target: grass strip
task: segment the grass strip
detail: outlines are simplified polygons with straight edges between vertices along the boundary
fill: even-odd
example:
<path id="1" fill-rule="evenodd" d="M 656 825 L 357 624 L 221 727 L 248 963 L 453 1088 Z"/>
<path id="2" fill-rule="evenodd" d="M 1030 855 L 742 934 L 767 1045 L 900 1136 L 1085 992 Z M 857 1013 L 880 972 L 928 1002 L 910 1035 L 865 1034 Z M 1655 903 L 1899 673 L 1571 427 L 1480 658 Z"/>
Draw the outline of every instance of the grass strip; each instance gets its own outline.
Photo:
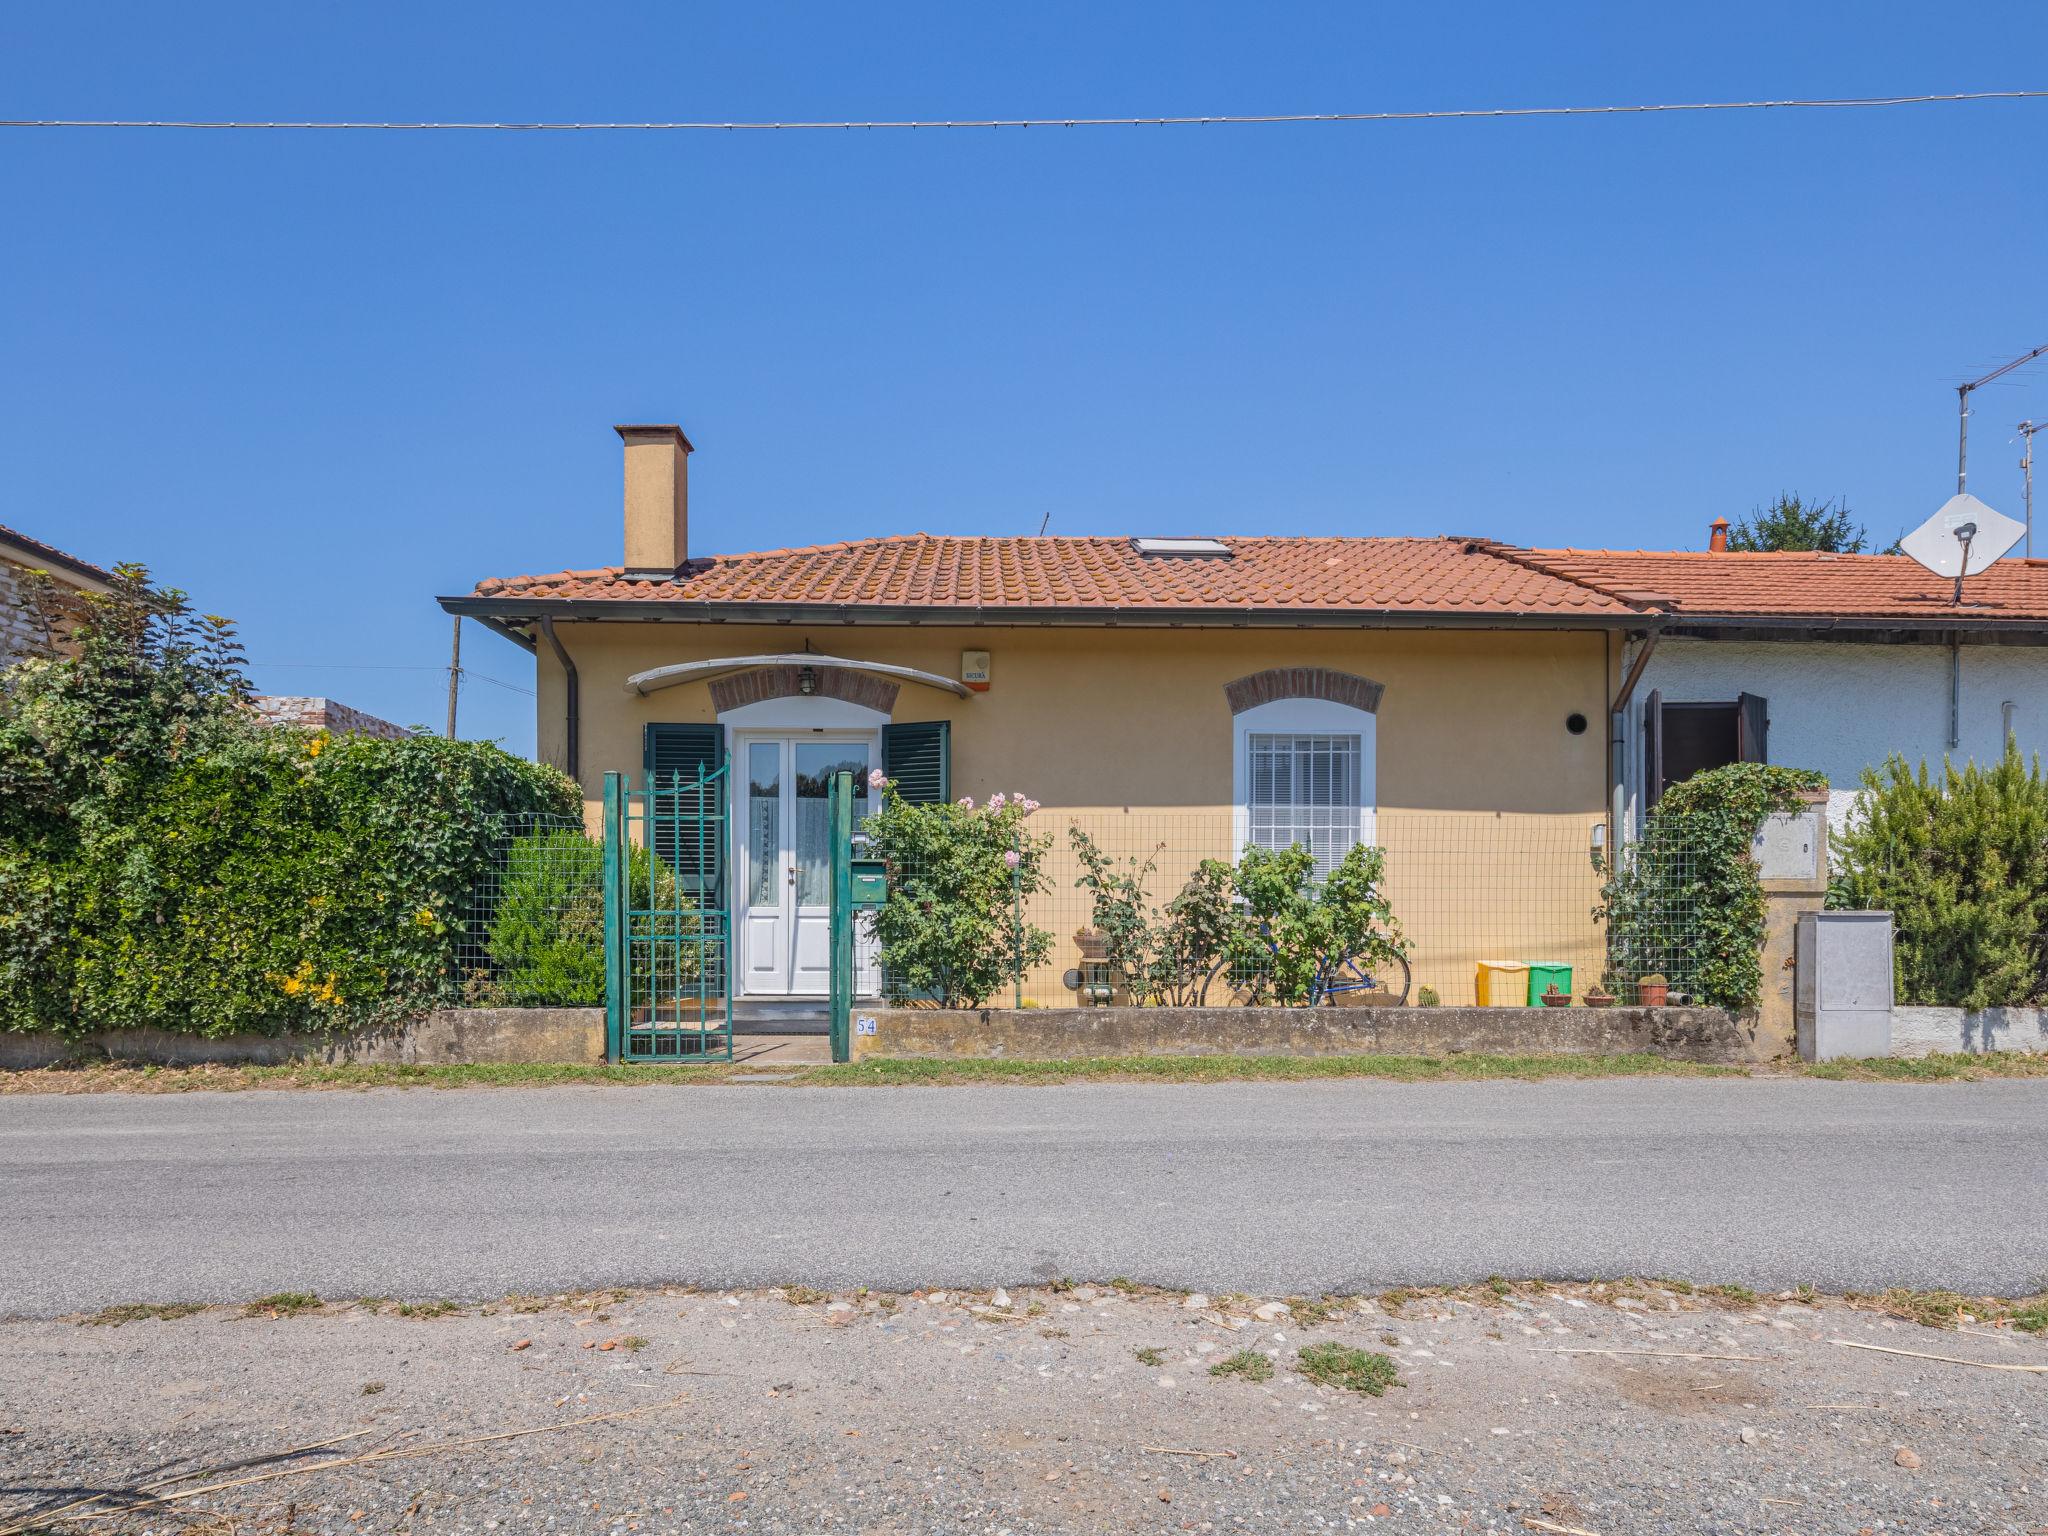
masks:
<path id="1" fill-rule="evenodd" d="M 898 1086 L 988 1084 L 1052 1085 L 1084 1081 L 1235 1082 L 1359 1079 L 1400 1082 L 1587 1080 L 1632 1077 L 1728 1078 L 1800 1076 L 1833 1081 L 1936 1083 L 2002 1079 L 2048 1079 L 2048 1054 L 1999 1052 L 1747 1067 L 1677 1061 L 1644 1053 L 1597 1055 L 1469 1053 L 1442 1057 L 1358 1054 L 1311 1057 L 1242 1055 L 1097 1057 L 1063 1060 L 874 1058 L 851 1063 L 790 1068 L 762 1086 Z M 726 1083 L 736 1075 L 763 1076 L 758 1064 L 718 1062 L 696 1064 L 207 1065 L 179 1067 L 99 1062 L 0 1073 L 0 1093 L 174 1093 L 204 1091 L 506 1088 L 572 1086 L 696 1086 Z"/>

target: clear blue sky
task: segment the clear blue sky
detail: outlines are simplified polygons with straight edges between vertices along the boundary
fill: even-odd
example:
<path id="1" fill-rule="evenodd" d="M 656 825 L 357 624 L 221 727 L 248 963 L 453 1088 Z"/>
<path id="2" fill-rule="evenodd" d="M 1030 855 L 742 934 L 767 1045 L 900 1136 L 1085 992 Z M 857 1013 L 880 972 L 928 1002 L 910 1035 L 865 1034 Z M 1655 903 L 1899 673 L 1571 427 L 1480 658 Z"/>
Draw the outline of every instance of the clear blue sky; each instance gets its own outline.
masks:
<path id="1" fill-rule="evenodd" d="M 620 557 L 617 421 L 680 420 L 694 439 L 692 545 L 700 554 L 891 532 L 1113 532 L 1488 533 L 1518 542 L 1682 546 L 1782 489 L 1841 496 L 1884 538 L 1922 517 L 1952 490 L 1955 383 L 2048 339 L 2048 102 L 1836 112 L 1421 125 L 713 136 L 6 133 L 0 144 L 0 519 L 102 563 L 135 558 L 241 623 L 263 689 L 326 693 L 401 721 L 440 720 L 442 679 L 446 656 L 448 622 L 431 600 L 489 576 L 612 563 Z M 67 2 L 0 9 L 0 115 L 620 119 L 1233 113 L 1871 94 L 2048 86 L 2048 7 L 2032 4 L 1407 5 L 231 4 Z M 2016 421 L 2048 413 L 2048 366 L 1978 396 L 1972 490 L 2017 512 Z M 464 696 L 464 731 L 531 747 L 530 701 L 478 682 Z M 525 656 L 471 625 L 464 659 L 494 676 L 530 684 Z"/>

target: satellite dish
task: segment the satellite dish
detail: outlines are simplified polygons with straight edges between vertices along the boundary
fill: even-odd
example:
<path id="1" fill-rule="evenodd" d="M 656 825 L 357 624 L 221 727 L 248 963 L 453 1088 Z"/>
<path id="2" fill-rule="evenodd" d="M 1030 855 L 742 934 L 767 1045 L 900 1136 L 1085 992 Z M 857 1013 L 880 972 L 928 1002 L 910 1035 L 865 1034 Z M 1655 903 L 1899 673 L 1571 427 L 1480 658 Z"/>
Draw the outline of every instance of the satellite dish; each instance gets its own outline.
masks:
<path id="1" fill-rule="evenodd" d="M 1950 499 L 1925 522 L 1900 540 L 1900 550 L 1940 578 L 1958 580 L 1984 572 L 2018 543 L 2027 531 L 2023 523 L 1998 512 L 1971 495 L 1961 492 Z"/>

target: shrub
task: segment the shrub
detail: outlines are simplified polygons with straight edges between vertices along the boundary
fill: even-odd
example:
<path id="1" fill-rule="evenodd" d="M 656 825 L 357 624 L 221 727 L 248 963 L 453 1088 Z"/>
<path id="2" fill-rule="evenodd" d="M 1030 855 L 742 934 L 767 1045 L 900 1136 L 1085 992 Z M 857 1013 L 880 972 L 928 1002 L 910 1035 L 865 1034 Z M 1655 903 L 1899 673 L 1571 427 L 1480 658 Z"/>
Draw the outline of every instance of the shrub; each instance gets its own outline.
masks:
<path id="1" fill-rule="evenodd" d="M 2010 740 L 2000 761 L 1992 766 L 1944 764 L 1937 779 L 1924 762 L 1916 772 L 1898 755 L 1863 776 L 1863 798 L 1837 841 L 1831 905 L 1893 912 L 1896 994 L 1903 1003 L 1976 1008 L 2033 1004 L 2048 994 L 2044 978 L 2044 932 L 2048 932 L 2048 783 Z"/>
<path id="2" fill-rule="evenodd" d="M 1021 903 L 1048 887 L 1043 865 L 1051 838 L 1030 833 L 1023 824 L 1037 804 L 1023 797 L 997 796 L 978 809 L 969 797 L 953 803 L 906 803 L 878 772 L 870 782 L 882 795 L 881 807 L 861 823 L 875 855 L 886 862 L 890 894 L 870 918 L 888 993 L 893 1000 L 930 1000 L 949 1008 L 975 1008 L 1050 954 L 1051 935 L 1020 920 Z"/>
<path id="3" fill-rule="evenodd" d="M 1760 958 L 1767 912 L 1750 845 L 1767 815 L 1799 808 L 1808 792 L 1827 787 L 1825 777 L 1815 772 L 1744 761 L 1701 772 L 1667 790 L 1649 816 L 1641 842 L 1626 851 L 1604 887 L 1595 916 L 1607 924 L 1610 976 L 1631 985 L 1652 972 L 1669 973 L 1671 986 L 1696 1003 L 1740 1011 L 1756 1006 L 1763 986 Z"/>
<path id="4" fill-rule="evenodd" d="M 1178 893 L 1160 909 L 1150 906 L 1145 885 L 1157 869 L 1157 850 L 1142 862 L 1134 856 L 1119 864 L 1104 855 L 1085 830 L 1070 828 L 1070 843 L 1084 870 L 1076 885 L 1092 893 L 1091 926 L 1104 937 L 1108 962 L 1130 992 L 1142 1001 L 1178 1006 L 1195 1003 L 1208 972 L 1223 953 L 1236 918 L 1230 865 L 1218 860 L 1203 860 Z"/>
<path id="5" fill-rule="evenodd" d="M 518 836 L 508 846 L 502 882 L 484 923 L 490 971 L 468 988 L 471 1000 L 493 1006 L 530 1007 L 602 1006 L 606 1000 L 604 957 L 603 844 L 572 828 L 555 828 Z M 695 904 L 678 890 L 674 873 L 643 845 L 630 845 L 628 878 L 635 904 L 671 910 L 693 910 Z M 643 974 L 630 996 L 644 998 L 657 980 L 665 993 L 696 978 L 700 962 L 696 947 L 685 943 L 664 957 L 659 978 L 652 975 L 652 958 L 637 946 L 632 961 Z M 650 933 L 657 918 L 633 917 L 635 934 Z"/>
<path id="6" fill-rule="evenodd" d="M 580 811 L 579 795 L 564 776 L 486 745 L 417 737 L 394 741 L 265 727 L 248 713 L 231 625 L 190 617 L 179 594 L 151 588 L 139 567 L 123 567 L 112 595 L 89 599 L 75 629 L 76 656 L 32 658 L 0 674 L 0 1027 L 84 1034 L 97 1029 L 150 1027 L 204 1035 L 349 1027 L 393 1021 L 454 996 L 454 951 L 470 896 L 507 814 Z"/>
<path id="7" fill-rule="evenodd" d="M 1382 890 L 1384 851 L 1356 844 L 1320 884 L 1314 880 L 1314 856 L 1299 844 L 1280 851 L 1247 845 L 1236 868 L 1235 883 L 1242 902 L 1242 918 L 1231 927 L 1226 943 L 1234 975 L 1242 977 L 1254 1005 L 1270 997 L 1286 1005 L 1306 1002 L 1323 967 L 1346 956 L 1370 970 L 1406 954 L 1405 942 Z"/>

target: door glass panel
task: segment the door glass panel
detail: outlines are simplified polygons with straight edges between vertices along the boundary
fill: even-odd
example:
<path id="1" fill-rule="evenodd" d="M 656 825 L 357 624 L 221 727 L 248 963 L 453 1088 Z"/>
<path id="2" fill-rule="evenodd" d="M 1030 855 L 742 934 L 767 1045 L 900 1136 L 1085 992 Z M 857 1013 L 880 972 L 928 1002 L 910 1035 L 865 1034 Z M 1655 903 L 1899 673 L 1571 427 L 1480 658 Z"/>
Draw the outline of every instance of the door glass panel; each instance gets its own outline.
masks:
<path id="1" fill-rule="evenodd" d="M 781 875 L 780 742 L 755 742 L 749 744 L 747 757 L 748 855 L 748 902 L 751 907 L 778 907 L 781 900 L 777 883 Z"/>
<path id="2" fill-rule="evenodd" d="M 864 743 L 798 742 L 795 747 L 796 798 L 796 860 L 798 867 L 798 905 L 826 907 L 830 899 L 830 780 L 837 771 L 848 770 L 854 775 L 853 815 L 856 825 L 868 812 L 869 747 Z"/>

